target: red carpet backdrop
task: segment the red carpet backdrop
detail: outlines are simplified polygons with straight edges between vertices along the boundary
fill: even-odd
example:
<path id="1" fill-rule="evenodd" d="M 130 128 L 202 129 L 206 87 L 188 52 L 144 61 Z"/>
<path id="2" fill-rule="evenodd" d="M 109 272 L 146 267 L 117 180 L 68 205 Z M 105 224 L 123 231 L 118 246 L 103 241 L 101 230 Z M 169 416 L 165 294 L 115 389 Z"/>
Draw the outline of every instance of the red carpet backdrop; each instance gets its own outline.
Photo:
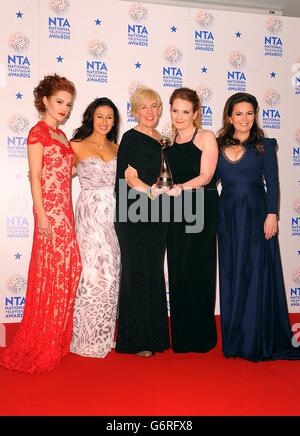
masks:
<path id="1" fill-rule="evenodd" d="M 122 133 L 135 123 L 130 114 L 129 96 L 140 83 L 154 88 L 162 95 L 164 110 L 159 130 L 170 129 L 168 99 L 174 87 L 187 86 L 196 89 L 201 97 L 204 127 L 217 131 L 221 123 L 222 108 L 228 96 L 237 91 L 244 91 L 255 94 L 260 103 L 260 123 L 270 137 L 276 137 L 279 144 L 279 158 L 281 189 L 280 239 L 288 303 L 290 312 L 300 312 L 300 195 L 299 191 L 300 139 L 299 111 L 300 107 L 300 19 L 294 18 L 229 12 L 121 1 L 87 0 L 80 2 L 73 0 L 11 0 L 2 4 L 2 15 L 0 34 L 1 51 L 0 64 L 0 95 L 2 111 L 0 122 L 0 187 L 1 192 L 0 215 L 0 240 L 1 260 L 0 283 L 0 322 L 15 322 L 21 319 L 25 298 L 27 269 L 29 261 L 33 226 L 31 197 L 27 174 L 26 138 L 29 128 L 38 120 L 33 104 L 32 89 L 45 74 L 57 72 L 75 82 L 78 92 L 72 115 L 64 127 L 68 137 L 79 124 L 85 107 L 96 97 L 107 96 L 116 103 L 122 115 Z M 74 201 L 79 191 L 76 179 L 74 185 Z"/>

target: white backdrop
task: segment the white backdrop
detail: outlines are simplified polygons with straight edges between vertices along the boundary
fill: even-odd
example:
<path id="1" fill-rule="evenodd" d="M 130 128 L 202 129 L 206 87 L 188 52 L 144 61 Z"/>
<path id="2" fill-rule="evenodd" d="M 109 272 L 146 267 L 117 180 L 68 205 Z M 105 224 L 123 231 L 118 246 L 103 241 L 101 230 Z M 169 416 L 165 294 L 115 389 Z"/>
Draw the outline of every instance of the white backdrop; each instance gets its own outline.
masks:
<path id="1" fill-rule="evenodd" d="M 1 259 L 0 282 L 0 322 L 15 322 L 21 319 L 25 299 L 27 272 L 31 248 L 33 226 L 31 197 L 27 174 L 26 137 L 29 129 L 38 119 L 33 104 L 32 90 L 44 75 L 56 72 L 75 82 L 78 94 L 72 114 L 64 129 L 69 137 L 80 122 L 83 111 L 94 98 L 104 96 L 111 98 L 119 108 L 122 119 L 122 132 L 133 126 L 133 121 L 128 113 L 130 92 L 140 83 L 153 87 L 161 94 L 165 107 L 159 128 L 163 130 L 169 126 L 168 99 L 175 86 L 188 86 L 197 90 L 202 100 L 204 127 L 217 131 L 220 127 L 222 110 L 227 97 L 238 90 L 255 94 L 260 104 L 260 123 L 269 137 L 276 137 L 278 141 L 281 191 L 280 237 L 288 303 L 290 312 L 300 312 L 300 195 L 299 191 L 300 139 L 299 101 L 300 97 L 300 19 L 270 16 L 118 1 L 88 0 L 81 2 L 74 0 L 11 0 L 2 4 L 2 21 L 0 31 L 0 95 L 1 101 L 0 134 L 0 188 L 1 192 L 0 215 L 0 241 Z M 75 202 L 79 191 L 78 183 L 75 179 L 73 193 Z"/>

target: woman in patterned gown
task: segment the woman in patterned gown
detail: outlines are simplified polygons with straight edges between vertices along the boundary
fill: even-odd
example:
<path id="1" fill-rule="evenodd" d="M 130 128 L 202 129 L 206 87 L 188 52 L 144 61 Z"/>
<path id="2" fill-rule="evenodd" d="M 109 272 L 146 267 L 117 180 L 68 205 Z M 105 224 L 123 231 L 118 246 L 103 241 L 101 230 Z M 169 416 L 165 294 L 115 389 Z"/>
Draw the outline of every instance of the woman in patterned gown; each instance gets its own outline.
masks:
<path id="1" fill-rule="evenodd" d="M 103 358 L 113 348 L 119 285 L 120 261 L 119 246 L 114 227 L 115 200 L 113 195 L 116 172 L 116 157 L 118 148 L 117 141 L 119 122 L 118 110 L 111 100 L 105 97 L 96 99 L 89 105 L 84 113 L 82 124 L 75 132 L 71 143 L 76 155 L 77 172 L 81 186 L 81 192 L 76 205 L 76 232 L 81 254 L 83 269 L 75 303 L 71 352 L 84 356 Z"/>
<path id="2" fill-rule="evenodd" d="M 80 256 L 75 234 L 71 194 L 72 166 L 74 158 L 74 153 L 65 135 L 58 127 L 70 113 L 75 93 L 75 86 L 65 78 L 57 75 L 46 76 L 34 90 L 35 106 L 43 118 L 30 130 L 27 141 L 29 165 L 31 177 L 31 188 L 33 200 L 34 225 L 33 244 L 28 276 L 28 284 L 23 318 L 13 344 L 1 352 L 0 363 L 4 367 L 30 373 L 48 372 L 58 366 L 62 357 L 69 352 L 72 330 L 73 307 L 81 269 Z"/>

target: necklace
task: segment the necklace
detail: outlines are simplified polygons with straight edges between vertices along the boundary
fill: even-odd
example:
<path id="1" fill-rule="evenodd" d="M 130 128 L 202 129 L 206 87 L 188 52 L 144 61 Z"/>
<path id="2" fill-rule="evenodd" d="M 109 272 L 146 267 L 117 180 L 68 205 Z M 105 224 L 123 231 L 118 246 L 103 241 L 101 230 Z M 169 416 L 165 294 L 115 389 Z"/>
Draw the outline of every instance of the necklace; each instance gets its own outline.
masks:
<path id="1" fill-rule="evenodd" d="M 101 144 L 97 143 L 99 142 L 94 141 L 90 141 L 90 143 L 96 145 L 98 153 L 99 152 L 103 150 L 103 148 L 104 148 L 108 146 L 108 142 L 110 142 L 106 140 L 105 143 Z"/>

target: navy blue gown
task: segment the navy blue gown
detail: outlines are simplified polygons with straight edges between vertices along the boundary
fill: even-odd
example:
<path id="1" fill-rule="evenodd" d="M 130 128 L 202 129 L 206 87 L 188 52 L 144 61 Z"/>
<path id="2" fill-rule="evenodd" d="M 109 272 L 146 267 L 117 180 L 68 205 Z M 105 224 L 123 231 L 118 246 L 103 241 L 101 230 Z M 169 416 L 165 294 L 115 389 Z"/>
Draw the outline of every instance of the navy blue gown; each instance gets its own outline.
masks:
<path id="1" fill-rule="evenodd" d="M 300 359 L 300 351 L 291 344 L 292 335 L 288 317 L 288 313 L 278 240 L 276 236 L 267 241 L 264 236 L 264 222 L 268 213 L 278 213 L 278 191 L 279 193 L 278 173 L 276 151 L 276 140 L 263 138 L 264 153 L 259 154 L 254 146 L 246 143 L 244 155 L 236 162 L 230 161 L 224 153 L 220 152 L 217 169 L 217 176 L 223 185 L 219 205 L 219 219 L 218 238 L 220 285 L 220 300 L 223 354 L 227 357 L 239 357 L 254 361 L 281 359 Z"/>

